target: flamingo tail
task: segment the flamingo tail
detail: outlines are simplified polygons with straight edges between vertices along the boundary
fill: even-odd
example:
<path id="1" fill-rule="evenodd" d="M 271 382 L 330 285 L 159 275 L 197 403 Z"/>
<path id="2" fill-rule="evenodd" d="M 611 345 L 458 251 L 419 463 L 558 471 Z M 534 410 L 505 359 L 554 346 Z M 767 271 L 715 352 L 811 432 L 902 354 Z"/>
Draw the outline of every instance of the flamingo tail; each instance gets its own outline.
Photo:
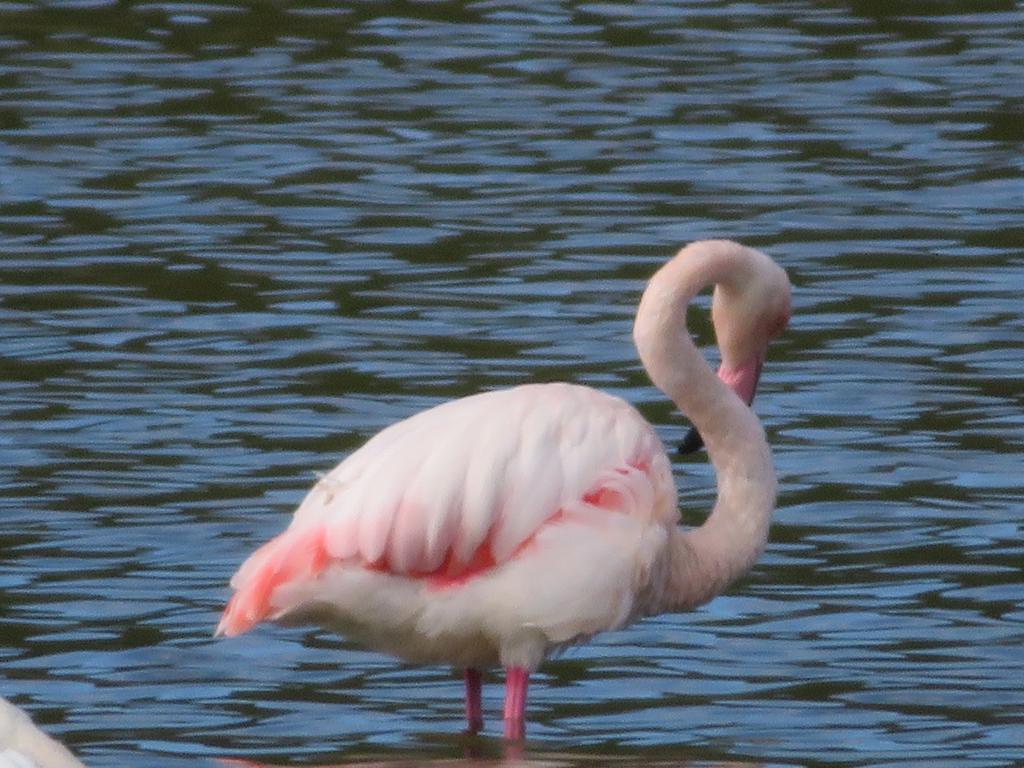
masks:
<path id="1" fill-rule="evenodd" d="M 287 530 L 258 549 L 245 561 L 230 582 L 235 592 L 227 604 L 214 635 L 232 637 L 243 633 L 268 617 L 272 618 L 275 610 L 271 599 L 276 589 L 297 579 L 313 577 L 327 565 L 329 559 L 324 540 L 324 529 L 318 525 L 298 531 Z"/>

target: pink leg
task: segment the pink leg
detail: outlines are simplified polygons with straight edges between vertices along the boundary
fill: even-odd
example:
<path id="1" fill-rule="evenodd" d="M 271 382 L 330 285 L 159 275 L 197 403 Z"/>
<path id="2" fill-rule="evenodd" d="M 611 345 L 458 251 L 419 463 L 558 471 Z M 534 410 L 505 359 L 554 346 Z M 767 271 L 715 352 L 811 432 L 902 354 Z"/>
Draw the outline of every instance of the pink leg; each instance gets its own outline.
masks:
<path id="1" fill-rule="evenodd" d="M 504 707 L 504 734 L 506 739 L 515 740 L 522 740 L 525 736 L 525 710 L 527 690 L 529 679 L 529 672 L 521 667 L 509 667 L 506 673 L 506 691 Z"/>
<path id="2" fill-rule="evenodd" d="M 480 731 L 483 725 L 481 698 L 481 690 L 482 676 L 480 670 L 473 668 L 466 668 L 464 673 L 466 694 L 466 708 L 467 730 L 471 733 L 476 733 Z"/>

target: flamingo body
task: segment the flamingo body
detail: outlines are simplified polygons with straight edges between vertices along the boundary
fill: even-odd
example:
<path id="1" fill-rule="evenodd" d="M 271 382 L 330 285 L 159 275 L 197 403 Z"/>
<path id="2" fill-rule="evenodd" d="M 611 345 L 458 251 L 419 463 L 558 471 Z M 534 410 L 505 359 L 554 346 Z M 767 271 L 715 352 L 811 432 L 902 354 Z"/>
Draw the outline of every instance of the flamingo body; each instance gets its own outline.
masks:
<path id="1" fill-rule="evenodd" d="M 718 475 L 719 495 L 708 521 L 697 529 L 681 529 L 669 459 L 652 427 L 625 401 L 589 388 L 568 384 L 537 384 L 484 393 L 438 405 L 383 430 L 321 479 L 300 504 L 288 529 L 252 554 L 231 580 L 234 591 L 216 633 L 235 636 L 265 619 L 289 623 L 310 622 L 332 628 L 369 646 L 415 662 L 454 664 L 465 668 L 467 723 L 474 732 L 482 724 L 479 668 L 499 664 L 508 670 L 504 716 L 506 738 L 522 739 L 528 677 L 550 651 L 651 614 L 694 607 L 714 597 L 750 568 L 765 544 L 775 499 L 775 474 L 763 430 L 750 408 L 769 342 L 789 322 L 791 289 L 784 271 L 762 253 L 728 241 L 702 241 L 686 247 L 651 278 L 638 309 L 633 338 L 649 375 L 699 430 Z M 696 292 L 713 284 L 712 316 L 723 361 L 716 378 L 686 332 L 686 307 Z"/>
<path id="2" fill-rule="evenodd" d="M 625 624 L 642 612 L 678 513 L 669 460 L 652 427 L 625 401 L 592 389 L 566 384 L 542 384 L 484 393 L 439 405 L 385 429 L 320 480 L 299 505 L 290 528 L 252 555 L 231 581 L 236 592 L 220 624 L 221 634 L 236 635 L 263 619 L 316 622 L 336 629 L 369 646 L 417 662 L 447 662 L 470 668 L 498 664 L 534 669 L 549 650 Z"/>

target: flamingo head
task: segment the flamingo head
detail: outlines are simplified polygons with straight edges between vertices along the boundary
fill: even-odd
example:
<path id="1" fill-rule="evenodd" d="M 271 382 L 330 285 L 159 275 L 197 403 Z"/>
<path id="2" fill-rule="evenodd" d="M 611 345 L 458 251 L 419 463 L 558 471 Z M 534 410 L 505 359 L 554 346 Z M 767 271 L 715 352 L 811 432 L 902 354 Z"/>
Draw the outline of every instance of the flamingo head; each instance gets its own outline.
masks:
<path id="1" fill-rule="evenodd" d="M 769 343 L 785 329 L 791 316 L 791 299 L 790 284 L 784 270 L 766 257 L 754 260 L 751 270 L 743 271 L 716 285 L 712 301 L 712 319 L 722 360 L 717 375 L 747 406 L 752 404 L 766 356 Z M 702 447 L 703 441 L 697 430 L 690 428 L 679 449 L 682 454 L 691 453 Z"/>

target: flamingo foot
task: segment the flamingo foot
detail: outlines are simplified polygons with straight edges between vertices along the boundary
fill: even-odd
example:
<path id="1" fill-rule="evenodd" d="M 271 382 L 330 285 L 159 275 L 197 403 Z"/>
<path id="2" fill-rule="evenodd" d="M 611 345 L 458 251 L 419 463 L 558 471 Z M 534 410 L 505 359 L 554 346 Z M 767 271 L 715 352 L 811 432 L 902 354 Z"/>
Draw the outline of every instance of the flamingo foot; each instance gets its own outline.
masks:
<path id="1" fill-rule="evenodd" d="M 504 707 L 504 735 L 507 740 L 522 741 L 525 737 L 525 712 L 526 698 L 529 679 L 529 672 L 521 667 L 509 667 L 506 674 L 506 691 Z"/>
<path id="2" fill-rule="evenodd" d="M 483 727 L 481 697 L 482 675 L 479 669 L 472 668 L 466 668 L 464 673 L 466 701 L 465 710 L 467 725 L 467 733 L 477 734 Z"/>

